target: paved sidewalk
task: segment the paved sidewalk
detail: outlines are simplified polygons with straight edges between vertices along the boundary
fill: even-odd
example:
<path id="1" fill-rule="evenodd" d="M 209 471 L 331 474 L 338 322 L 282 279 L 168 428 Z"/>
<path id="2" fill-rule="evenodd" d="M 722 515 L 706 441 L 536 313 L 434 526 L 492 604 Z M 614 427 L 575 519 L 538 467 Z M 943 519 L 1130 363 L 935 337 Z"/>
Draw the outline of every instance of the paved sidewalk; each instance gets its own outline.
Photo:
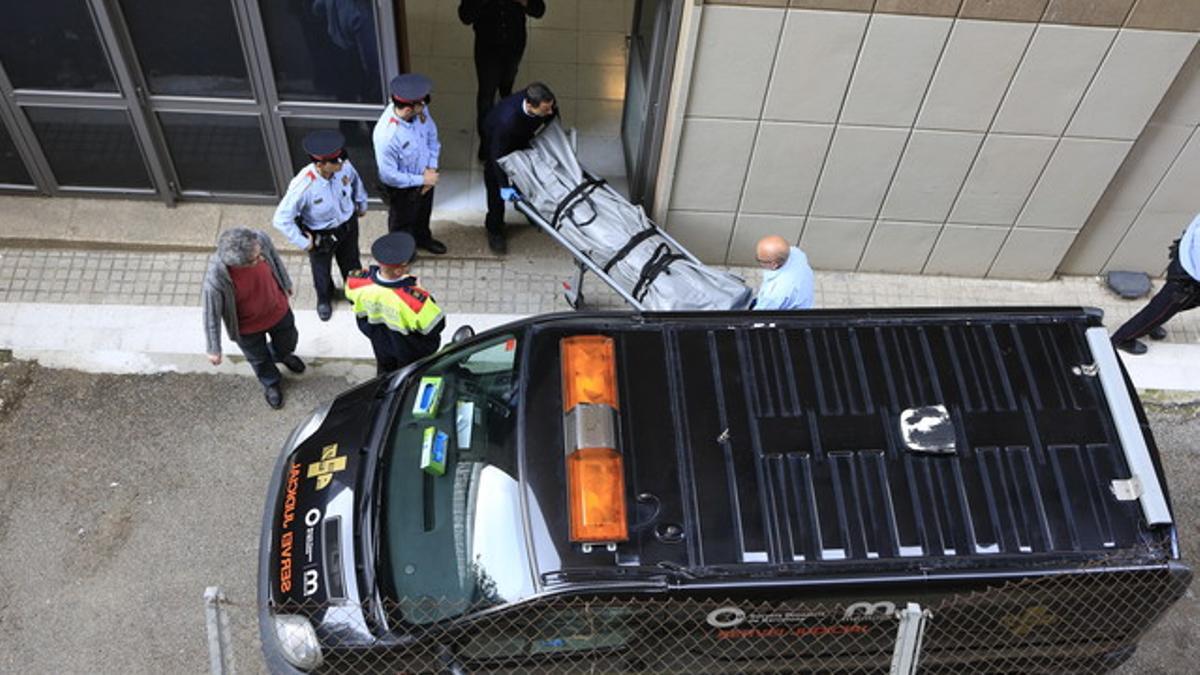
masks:
<path id="1" fill-rule="evenodd" d="M 218 232 L 233 225 L 250 225 L 272 233 L 298 288 L 295 303 L 302 328 L 301 354 L 320 359 L 363 359 L 367 354 L 364 340 L 354 330 L 346 304 L 335 305 L 335 319 L 327 325 L 316 321 L 309 261 L 269 226 L 273 205 L 187 203 L 169 209 L 156 202 L 117 200 L 0 196 L 0 349 L 14 349 L 72 367 L 103 369 L 119 362 L 150 369 L 192 369 L 207 364 L 193 339 L 200 337 L 199 306 L 202 277 Z M 549 237 L 527 225 L 510 226 L 510 254 L 501 258 L 487 251 L 481 212 L 470 209 L 482 200 L 465 180 L 458 190 L 439 190 L 433 231 L 451 248 L 448 256 L 421 256 L 414 269 L 454 322 L 468 314 L 474 323 L 489 326 L 514 317 L 569 309 L 562 297 L 563 285 L 574 273 L 572 257 Z M 1032 282 L 817 271 L 816 304 L 828 308 L 1027 305 L 1082 305 L 1102 308 L 1110 331 L 1143 306 L 1145 300 L 1122 301 L 1092 277 L 1069 277 L 1046 282 Z M 1153 346 L 1147 357 L 1124 357 L 1139 386 L 1200 390 L 1200 380 L 1190 370 L 1200 363 L 1200 311 L 1181 314 L 1168 325 L 1168 343 Z M 78 322 L 101 322 L 108 331 L 122 333 L 115 345 L 141 345 L 137 332 L 152 331 L 162 311 L 172 316 L 162 344 L 143 344 L 154 357 L 148 361 L 98 338 Z M 584 286 L 585 305 L 593 309 L 621 309 L 627 306 L 600 280 L 588 273 Z M 377 207 L 363 220 L 360 241 L 366 263 L 370 243 L 383 231 L 386 215 Z M 761 277 L 758 268 L 726 267 L 756 288 Z M 77 355 L 103 351 L 106 356 L 90 361 Z M 71 306 L 50 310 L 45 303 Z M 78 333 L 65 343 L 61 334 Z"/>

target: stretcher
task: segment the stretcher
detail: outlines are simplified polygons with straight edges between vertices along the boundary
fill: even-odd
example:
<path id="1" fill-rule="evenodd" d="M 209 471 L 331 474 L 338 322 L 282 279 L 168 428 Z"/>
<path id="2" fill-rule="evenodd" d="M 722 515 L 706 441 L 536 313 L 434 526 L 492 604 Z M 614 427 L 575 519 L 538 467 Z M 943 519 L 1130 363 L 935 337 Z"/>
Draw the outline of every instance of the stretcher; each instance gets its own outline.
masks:
<path id="1" fill-rule="evenodd" d="M 529 149 L 513 152 L 498 160 L 516 191 L 514 207 L 571 253 L 577 266 L 572 280 L 564 283 L 564 298 L 576 310 L 583 301 L 582 285 L 585 273 L 591 271 L 636 310 L 655 311 L 719 310 L 747 309 L 753 294 L 740 277 L 707 266 L 646 216 L 642 208 L 631 203 L 602 179 L 585 170 L 579 163 L 569 136 L 556 119 L 534 138 Z"/>

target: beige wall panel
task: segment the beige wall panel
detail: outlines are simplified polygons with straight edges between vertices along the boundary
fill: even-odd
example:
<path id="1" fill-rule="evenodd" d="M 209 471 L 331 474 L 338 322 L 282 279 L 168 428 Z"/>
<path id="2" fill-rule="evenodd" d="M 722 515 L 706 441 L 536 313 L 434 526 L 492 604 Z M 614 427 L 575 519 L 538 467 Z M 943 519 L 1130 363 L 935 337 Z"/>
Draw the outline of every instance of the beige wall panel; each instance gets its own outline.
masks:
<path id="1" fill-rule="evenodd" d="M 1008 228 L 947 223 L 940 234 L 924 270 L 924 274 L 972 277 L 982 277 L 987 273 L 1009 232 Z"/>
<path id="2" fill-rule="evenodd" d="M 961 20 L 955 23 L 917 121 L 917 127 L 947 130 L 984 131 L 989 127 L 1034 29 L 1034 25 L 1027 23 Z"/>
<path id="3" fill-rule="evenodd" d="M 701 116 L 757 119 L 760 115 L 784 17 L 786 10 L 752 7 L 710 6 L 703 10 L 689 97 L 688 114 Z"/>
<path id="4" fill-rule="evenodd" d="M 1080 230 L 1132 146 L 1133 142 L 1064 138 L 1059 144 L 1017 221 L 1017 227 L 1054 228 L 1076 232 Z"/>
<path id="5" fill-rule="evenodd" d="M 1097 274 L 1105 270 L 1107 262 L 1123 239 L 1136 218 L 1192 134 L 1194 127 L 1150 123 L 1134 146 L 1109 185 L 1060 267 L 1061 272 L 1069 274 Z"/>
<path id="6" fill-rule="evenodd" d="M 689 212 L 672 210 L 668 214 L 667 232 L 697 257 L 708 264 L 724 264 L 733 225 L 734 213 Z"/>
<path id="7" fill-rule="evenodd" d="M 849 11 L 870 12 L 874 6 L 875 0 L 790 0 L 789 6 L 793 8 Z"/>
<path id="8" fill-rule="evenodd" d="M 950 221 L 977 224 L 1013 225 L 1054 149 L 1056 142 L 1054 138 L 991 134 L 986 137 L 949 217 Z"/>
<path id="9" fill-rule="evenodd" d="M 670 207 L 677 209 L 735 212 L 739 198 L 745 179 L 755 132 L 756 123 L 748 121 L 691 119 L 685 121 L 680 143 L 680 149 Z"/>
<path id="10" fill-rule="evenodd" d="M 868 14 L 844 12 L 791 11 L 787 16 L 782 39 L 768 91 L 764 118 L 778 120 L 835 123 L 842 104 L 868 20 Z"/>
<path id="11" fill-rule="evenodd" d="M 735 265 L 757 266 L 755 247 L 757 240 L 768 235 L 778 235 L 794 244 L 798 242 L 803 228 L 804 218 L 796 216 L 779 216 L 741 213 L 737 216 L 728 256 L 728 263 Z"/>
<path id="12" fill-rule="evenodd" d="M 856 127 L 840 126 L 835 132 L 829 155 L 819 182 L 811 213 L 815 215 L 849 218 L 858 217 L 874 220 L 892 178 L 908 134 L 907 130 L 872 127 Z"/>
<path id="13" fill-rule="evenodd" d="M 1005 97 L 992 128 L 994 132 L 1024 134 L 1061 135 L 1116 34 L 1116 30 L 1108 29 L 1040 25 L 1037 29 Z"/>
<path id="14" fill-rule="evenodd" d="M 1200 124 L 1200 48 L 1194 48 L 1150 120 L 1155 122 L 1194 126 Z M 1200 8 L 1200 1 L 1196 4 Z"/>
<path id="15" fill-rule="evenodd" d="M 991 278 L 1046 280 L 1052 277 L 1059 262 L 1071 244 L 1076 234 L 1070 231 L 1033 229 L 1014 229 L 1003 246 L 987 276 Z"/>
<path id="16" fill-rule="evenodd" d="M 1127 22 L 1126 27 L 1183 31 L 1200 31 L 1200 3 L 1195 0 L 1138 0 Z"/>
<path id="17" fill-rule="evenodd" d="M 880 220 L 872 233 L 859 268 L 861 271 L 917 274 L 923 269 L 941 228 L 938 224 L 888 221 Z"/>
<path id="18" fill-rule="evenodd" d="M 1108 264 L 1107 269 L 1135 269 L 1157 274 L 1166 268 L 1165 247 L 1180 234 L 1200 210 L 1200 201 L 1196 200 L 1197 188 L 1200 183 L 1200 133 L 1193 133 L 1189 141 L 1143 209 Z"/>
<path id="19" fill-rule="evenodd" d="M 854 72 L 841 118 L 841 123 L 907 127 L 911 126 L 926 90 L 951 24 L 951 19 L 880 14 L 872 14 L 861 54 Z"/>
<path id="20" fill-rule="evenodd" d="M 810 217 L 806 222 L 799 246 L 806 254 L 812 267 L 819 270 L 855 270 L 871 231 L 872 223 L 868 220 Z"/>
<path id="21" fill-rule="evenodd" d="M 951 17 L 957 15 L 962 0 L 876 0 L 874 11 L 878 13 L 889 13 Z"/>
<path id="22" fill-rule="evenodd" d="M 1050 0 L 1043 18 L 1044 22 L 1105 26 L 1119 26 L 1123 24 L 1135 0 Z"/>
<path id="23" fill-rule="evenodd" d="M 1170 32 L 1121 30 L 1067 128 L 1066 135 L 1095 138 L 1136 139 L 1196 43 L 1197 35 Z"/>
<path id="24" fill-rule="evenodd" d="M 546 3 L 547 9 L 543 17 L 529 21 L 529 25 L 537 25 L 544 28 L 554 28 L 572 30 L 578 30 L 579 6 L 581 0 L 552 0 Z M 455 12 L 459 3 L 443 0 L 438 0 L 438 5 L 449 6 L 450 11 Z"/>
<path id="25" fill-rule="evenodd" d="M 622 66 L 626 63 L 625 44 L 625 34 L 618 32 L 596 32 L 586 31 L 578 33 L 577 48 L 577 61 L 582 64 L 596 64 Z"/>
<path id="26" fill-rule="evenodd" d="M 833 125 L 821 125 L 763 122 L 760 127 L 740 208 L 742 212 L 801 215 L 807 213 L 833 129 Z"/>
<path id="27" fill-rule="evenodd" d="M 964 0 L 959 15 L 962 18 L 1034 22 L 1038 21 L 1043 14 L 1048 0 Z"/>
<path id="28" fill-rule="evenodd" d="M 617 11 L 614 7 L 617 3 L 613 0 L 578 0 L 578 29 L 585 31 L 602 31 L 628 33 L 632 27 L 623 11 Z"/>
<path id="29" fill-rule="evenodd" d="M 915 130 L 909 140 L 895 177 L 886 196 L 880 217 L 898 220 L 914 220 L 940 222 L 945 221 L 983 139 L 983 134 L 919 130 Z"/>

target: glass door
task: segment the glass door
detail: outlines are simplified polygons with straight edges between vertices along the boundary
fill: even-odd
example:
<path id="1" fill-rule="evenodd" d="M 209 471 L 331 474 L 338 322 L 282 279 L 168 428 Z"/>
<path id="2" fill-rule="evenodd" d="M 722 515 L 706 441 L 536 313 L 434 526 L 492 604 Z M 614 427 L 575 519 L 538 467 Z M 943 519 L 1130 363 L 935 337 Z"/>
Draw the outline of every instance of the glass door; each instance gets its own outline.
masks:
<path id="1" fill-rule="evenodd" d="M 661 150 L 670 79 L 673 66 L 683 0 L 636 0 L 632 32 L 629 37 L 629 46 L 625 96 L 621 132 L 631 200 L 644 206 L 648 212 L 652 209 L 659 154 Z"/>

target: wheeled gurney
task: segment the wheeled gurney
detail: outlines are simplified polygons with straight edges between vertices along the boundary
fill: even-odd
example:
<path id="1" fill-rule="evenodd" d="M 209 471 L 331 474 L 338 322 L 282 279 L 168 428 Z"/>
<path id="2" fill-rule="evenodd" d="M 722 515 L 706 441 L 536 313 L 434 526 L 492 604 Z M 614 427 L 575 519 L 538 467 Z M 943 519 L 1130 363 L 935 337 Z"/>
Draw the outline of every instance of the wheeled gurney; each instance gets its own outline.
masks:
<path id="1" fill-rule="evenodd" d="M 632 204 L 609 185 L 580 166 L 567 134 L 556 120 L 535 137 L 529 149 L 512 152 L 498 161 L 518 192 L 514 207 L 568 250 L 575 259 L 577 271 L 564 296 L 573 309 L 581 304 L 583 276 L 588 270 L 594 273 L 635 309 L 654 311 L 716 310 L 747 309 L 752 293 L 741 279 L 729 273 L 709 268 L 647 217 L 641 207 Z"/>

